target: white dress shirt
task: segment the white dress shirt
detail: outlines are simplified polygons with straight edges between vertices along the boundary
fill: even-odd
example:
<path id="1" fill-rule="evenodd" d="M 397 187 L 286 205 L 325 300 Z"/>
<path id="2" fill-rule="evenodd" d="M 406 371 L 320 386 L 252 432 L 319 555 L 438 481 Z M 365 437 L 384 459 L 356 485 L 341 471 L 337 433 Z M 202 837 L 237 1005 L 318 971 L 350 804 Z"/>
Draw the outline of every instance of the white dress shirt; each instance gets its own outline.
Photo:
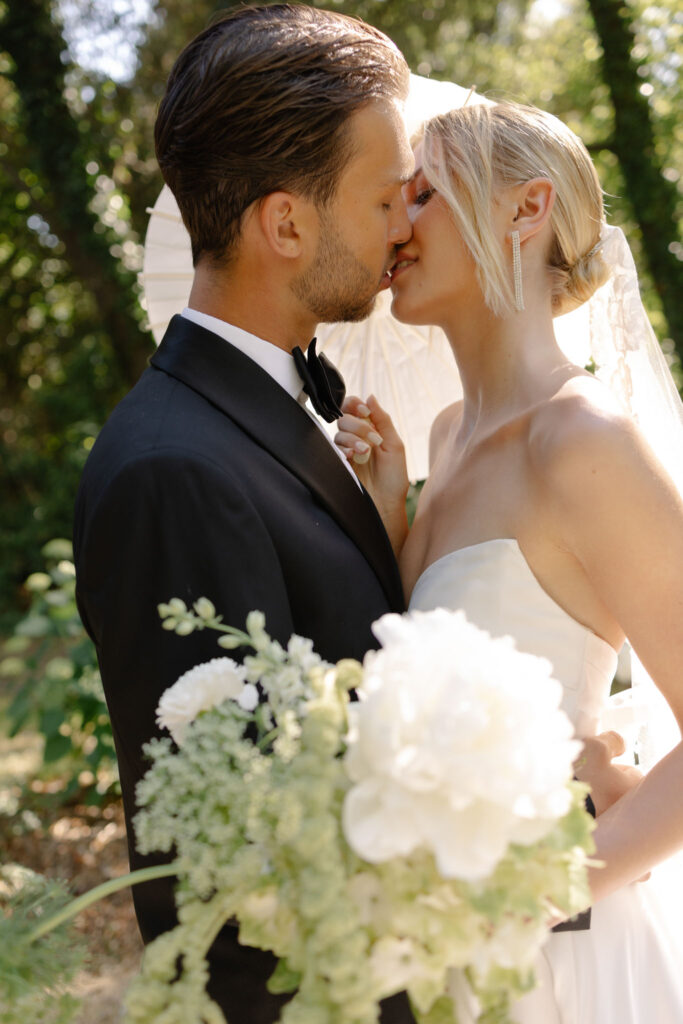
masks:
<path id="1" fill-rule="evenodd" d="M 334 442 L 323 424 L 307 403 L 307 397 L 303 389 L 303 382 L 297 370 L 291 353 L 234 325 L 205 313 L 186 307 L 182 310 L 182 316 L 202 327 L 213 332 L 231 344 L 255 362 L 273 378 L 295 401 L 299 402 L 319 428 L 358 486 L 361 486 L 353 469 Z"/>

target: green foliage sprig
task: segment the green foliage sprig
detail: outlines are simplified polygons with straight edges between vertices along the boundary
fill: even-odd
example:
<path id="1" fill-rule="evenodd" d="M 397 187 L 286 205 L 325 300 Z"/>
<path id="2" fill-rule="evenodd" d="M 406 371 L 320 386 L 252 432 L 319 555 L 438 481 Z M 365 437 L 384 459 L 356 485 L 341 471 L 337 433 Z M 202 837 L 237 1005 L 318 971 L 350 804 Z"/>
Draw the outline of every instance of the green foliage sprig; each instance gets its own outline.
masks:
<path id="1" fill-rule="evenodd" d="M 94 647 L 81 622 L 75 600 L 75 572 L 70 541 L 56 538 L 41 550 L 46 562 L 45 570 L 33 573 L 25 583 L 32 597 L 29 611 L 18 623 L 11 638 L 5 642 L 0 661 L 0 676 L 17 684 L 7 712 L 11 736 L 28 727 L 36 728 L 44 738 L 43 763 L 63 772 L 67 780 L 57 798 L 66 803 L 78 793 L 86 802 L 98 803 L 119 790 L 114 745 Z"/>
<path id="2" fill-rule="evenodd" d="M 32 946 L 30 955 L 26 956 L 26 950 L 41 919 L 49 918 L 61 911 L 71 898 L 64 886 L 17 865 L 6 865 L 0 872 L 0 905 L 5 913 L 0 918 L 0 987 L 4 996 L 0 1003 L 0 1024 L 16 1021 L 40 1021 L 44 1024 L 69 1024 L 79 1003 L 66 989 L 82 962 L 85 955 L 84 941 L 71 929 L 51 930 L 42 941 Z"/>

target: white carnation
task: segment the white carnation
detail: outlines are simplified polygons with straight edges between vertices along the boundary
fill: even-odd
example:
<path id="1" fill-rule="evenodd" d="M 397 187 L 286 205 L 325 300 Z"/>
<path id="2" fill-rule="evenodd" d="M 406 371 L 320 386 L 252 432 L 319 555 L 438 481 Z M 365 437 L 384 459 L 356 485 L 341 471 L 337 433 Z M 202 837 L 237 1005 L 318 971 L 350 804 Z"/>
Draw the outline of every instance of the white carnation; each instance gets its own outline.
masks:
<path id="1" fill-rule="evenodd" d="M 228 699 L 234 699 L 247 710 L 253 709 L 258 701 L 258 694 L 254 686 L 245 684 L 246 672 L 243 666 L 226 656 L 197 665 L 185 673 L 169 688 L 162 695 L 157 708 L 157 722 L 159 726 L 168 730 L 178 745 L 182 744 L 187 727 L 201 712 L 218 706 Z"/>
<path id="2" fill-rule="evenodd" d="M 569 808 L 571 798 L 566 785 L 581 745 L 572 739 L 572 724 L 559 707 L 562 691 L 547 660 L 518 652 L 510 638 L 494 639 L 467 621 L 464 613 L 440 610 L 383 616 L 372 628 L 384 647 L 365 656 L 361 701 L 351 707 L 351 726 L 346 764 L 353 785 L 344 800 L 343 823 L 347 840 L 358 855 L 374 864 L 425 847 L 433 852 L 441 875 L 473 881 L 489 876 L 511 842 L 527 844 L 540 840 Z"/>

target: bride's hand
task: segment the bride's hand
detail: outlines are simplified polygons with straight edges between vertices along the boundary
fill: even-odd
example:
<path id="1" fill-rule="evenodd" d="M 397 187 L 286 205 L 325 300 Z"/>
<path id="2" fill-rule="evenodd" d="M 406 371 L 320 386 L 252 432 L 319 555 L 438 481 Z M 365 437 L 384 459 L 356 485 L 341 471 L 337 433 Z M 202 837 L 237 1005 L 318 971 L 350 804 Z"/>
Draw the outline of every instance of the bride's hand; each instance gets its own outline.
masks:
<path id="1" fill-rule="evenodd" d="M 625 742 L 618 732 L 609 731 L 584 740 L 584 746 L 582 754 L 575 764 L 574 769 L 576 778 L 590 786 L 591 794 L 597 817 L 604 813 L 627 793 L 640 783 L 644 774 L 633 765 L 613 764 L 612 760 L 625 752 Z M 643 882 L 649 880 L 650 872 L 646 872 L 636 881 Z"/>
<path id="2" fill-rule="evenodd" d="M 334 441 L 351 464 L 360 480 L 372 497 L 380 513 L 396 553 L 400 551 L 408 529 L 405 504 L 409 483 L 407 473 L 404 447 L 390 417 L 372 395 L 365 401 L 355 396 L 348 396 L 342 406 L 344 414 L 337 423 L 338 429 Z"/>
<path id="3" fill-rule="evenodd" d="M 584 740 L 584 748 L 574 767 L 576 778 L 588 784 L 591 788 L 591 795 L 598 817 L 641 781 L 643 773 L 634 766 L 612 763 L 613 759 L 624 753 L 625 745 L 623 738 L 616 732 L 610 731 Z"/>

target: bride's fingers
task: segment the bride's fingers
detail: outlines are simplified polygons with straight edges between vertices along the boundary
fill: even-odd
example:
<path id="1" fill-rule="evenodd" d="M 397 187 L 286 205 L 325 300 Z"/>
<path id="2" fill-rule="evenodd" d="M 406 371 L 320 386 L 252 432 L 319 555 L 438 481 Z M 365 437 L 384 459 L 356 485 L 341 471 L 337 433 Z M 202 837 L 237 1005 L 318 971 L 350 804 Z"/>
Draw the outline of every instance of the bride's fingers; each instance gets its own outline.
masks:
<path id="1" fill-rule="evenodd" d="M 370 411 L 364 400 L 354 395 L 347 395 L 341 405 L 343 413 L 362 418 L 366 418 L 370 415 Z"/>
<path id="2" fill-rule="evenodd" d="M 372 454 L 371 449 L 364 453 L 357 452 L 352 449 L 342 446 L 338 446 L 342 454 L 347 461 L 351 462 L 355 465 L 363 465 L 368 462 Z"/>
<path id="3" fill-rule="evenodd" d="M 620 756 L 625 752 L 626 747 L 624 739 L 620 734 L 614 731 L 607 731 L 596 736 L 595 739 L 602 744 L 609 760 L 611 760 L 615 757 Z"/>
<path id="4" fill-rule="evenodd" d="M 351 461 L 354 454 L 353 449 L 338 443 L 335 441 L 336 446 L 347 461 Z"/>
<path id="5" fill-rule="evenodd" d="M 377 431 L 373 422 L 367 419 L 362 419 L 354 415 L 346 414 L 337 421 L 337 432 L 334 439 L 336 444 L 353 447 L 355 442 L 360 442 L 366 445 L 378 446 L 382 444 L 384 439 Z"/>
<path id="6" fill-rule="evenodd" d="M 405 514 L 405 497 L 408 487 L 404 445 L 393 427 L 391 419 L 372 395 L 365 404 L 353 396 L 342 404 L 344 413 L 337 422 L 337 431 L 334 440 L 350 463 L 358 468 L 368 465 L 362 476 L 363 482 L 379 505 L 386 510 L 401 507 L 401 516 Z"/>
<path id="7" fill-rule="evenodd" d="M 341 451 L 346 459 L 356 465 L 363 465 L 368 462 L 372 454 L 373 448 L 371 444 L 361 438 L 357 434 L 347 431 L 338 431 L 335 436 L 334 442 Z"/>
<path id="8" fill-rule="evenodd" d="M 370 395 L 367 400 L 367 405 L 371 419 L 375 426 L 377 431 L 381 434 L 386 442 L 393 446 L 402 446 L 402 442 L 400 436 L 394 426 L 392 419 L 379 403 L 374 395 Z"/>
<path id="9" fill-rule="evenodd" d="M 584 776 L 589 776 L 591 772 L 599 769 L 607 765 L 616 757 L 624 753 L 625 747 L 624 739 L 617 733 L 613 731 L 609 731 L 585 739 L 582 752 L 576 764 L 577 777 L 581 780 Z"/>

